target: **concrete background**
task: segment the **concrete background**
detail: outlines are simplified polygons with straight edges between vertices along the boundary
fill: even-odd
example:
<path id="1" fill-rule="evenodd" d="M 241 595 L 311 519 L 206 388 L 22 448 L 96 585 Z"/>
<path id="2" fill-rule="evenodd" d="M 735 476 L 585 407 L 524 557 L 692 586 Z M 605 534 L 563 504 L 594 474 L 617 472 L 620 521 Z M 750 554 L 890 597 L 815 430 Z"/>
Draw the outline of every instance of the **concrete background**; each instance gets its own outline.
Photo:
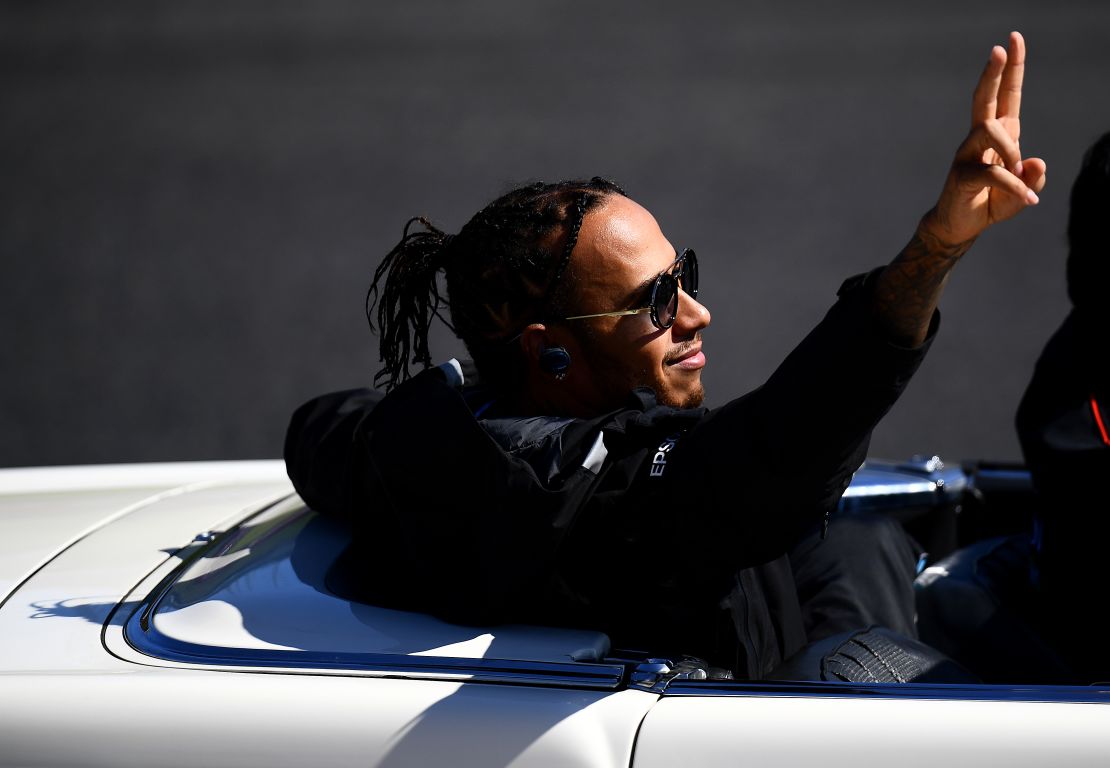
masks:
<path id="1" fill-rule="evenodd" d="M 892 258 L 935 199 L 954 150 L 967 130 L 970 92 L 992 45 L 1019 28 L 1029 41 L 1022 147 L 1049 161 L 1049 183 L 1039 207 L 983 237 L 956 272 L 943 301 L 943 331 L 914 383 L 874 436 L 873 456 L 936 452 L 950 459 L 1019 457 L 1011 419 L 1039 350 L 1066 312 L 1063 270 L 1067 193 L 1084 148 L 1110 125 L 1110 4 L 1091 2 L 770 3 L 364 2 L 38 2 L 0 2 L 0 465 L 278 456 L 288 413 L 313 393 L 362 384 L 377 370 L 376 342 L 365 326 L 363 299 L 371 272 L 411 215 L 426 214 L 453 232 L 481 205 L 517 182 L 599 174 L 615 178 L 656 214 L 672 242 L 697 248 L 714 323 L 706 338 L 710 405 L 758 385 L 828 306 L 842 278 Z M 443 331 L 432 349 L 445 357 L 459 351 Z"/>

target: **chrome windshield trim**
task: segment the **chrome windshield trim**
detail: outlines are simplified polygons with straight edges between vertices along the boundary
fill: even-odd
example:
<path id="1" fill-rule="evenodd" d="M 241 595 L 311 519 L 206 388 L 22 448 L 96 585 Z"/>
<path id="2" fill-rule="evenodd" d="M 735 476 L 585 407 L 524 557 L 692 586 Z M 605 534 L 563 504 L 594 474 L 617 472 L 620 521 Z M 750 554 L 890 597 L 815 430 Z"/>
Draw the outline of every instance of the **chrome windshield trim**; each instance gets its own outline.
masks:
<path id="1" fill-rule="evenodd" d="M 376 653 L 323 653 L 287 650 L 217 648 L 181 642 L 163 636 L 151 625 L 144 631 L 139 621 L 142 609 L 134 613 L 124 626 L 124 636 L 128 644 L 139 653 L 157 659 L 191 665 L 210 667 L 227 667 L 255 671 L 347 672 L 374 676 L 405 677 L 543 686 L 601 689 L 616 689 L 622 685 L 624 667 L 616 665 L 570 662 L 566 663 L 423 656 L 419 657 Z"/>
<path id="2" fill-rule="evenodd" d="M 833 682 L 751 682 L 678 680 L 671 683 L 661 693 L 665 696 L 740 697 L 810 697 L 835 698 L 858 697 L 886 699 L 918 699 L 972 701 L 1056 702 L 1110 704 L 1110 683 L 1085 686 L 993 685 L 898 683 L 857 684 Z"/>
<path id="3" fill-rule="evenodd" d="M 422 656 L 374 653 L 324 653 L 294 650 L 221 648 L 182 642 L 162 635 L 151 622 L 143 626 L 142 618 L 157 606 L 145 604 L 134 611 L 123 627 L 124 640 L 137 652 L 155 659 L 200 666 L 233 667 L 243 669 L 348 672 L 378 676 L 407 677 L 599 689 L 618 689 L 622 684 L 625 670 L 622 665 L 578 662 L 547 662 L 493 659 Z"/>

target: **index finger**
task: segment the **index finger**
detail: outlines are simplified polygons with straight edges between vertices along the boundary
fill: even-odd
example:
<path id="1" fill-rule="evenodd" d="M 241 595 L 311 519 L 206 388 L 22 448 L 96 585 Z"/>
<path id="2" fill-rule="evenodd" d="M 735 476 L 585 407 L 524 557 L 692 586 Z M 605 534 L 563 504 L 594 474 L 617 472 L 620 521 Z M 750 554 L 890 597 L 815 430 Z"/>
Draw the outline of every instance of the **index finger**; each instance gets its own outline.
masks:
<path id="1" fill-rule="evenodd" d="M 1003 72 L 998 95 L 997 117 L 1011 116 L 1018 117 L 1020 112 L 1021 95 L 1025 60 L 1025 44 L 1022 36 L 1019 32 L 1015 31 L 1010 34 L 1008 57 Z"/>
<path id="2" fill-rule="evenodd" d="M 1007 53 L 1002 47 L 996 45 L 992 49 L 987 65 L 981 75 L 973 96 L 972 109 L 972 126 L 980 124 L 997 116 L 998 94 L 1003 72 L 1007 59 Z"/>

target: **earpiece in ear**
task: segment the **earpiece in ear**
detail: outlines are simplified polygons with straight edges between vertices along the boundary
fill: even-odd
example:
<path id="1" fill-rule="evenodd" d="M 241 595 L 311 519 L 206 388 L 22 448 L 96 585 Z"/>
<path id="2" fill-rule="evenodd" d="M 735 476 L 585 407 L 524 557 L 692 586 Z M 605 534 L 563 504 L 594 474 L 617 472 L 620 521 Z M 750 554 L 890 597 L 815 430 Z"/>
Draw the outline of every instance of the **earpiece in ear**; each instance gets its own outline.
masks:
<path id="1" fill-rule="evenodd" d="M 571 364 L 571 359 L 569 354 L 566 349 L 560 346 L 544 348 L 540 353 L 538 363 L 541 370 L 552 375 L 558 380 L 564 379 Z"/>

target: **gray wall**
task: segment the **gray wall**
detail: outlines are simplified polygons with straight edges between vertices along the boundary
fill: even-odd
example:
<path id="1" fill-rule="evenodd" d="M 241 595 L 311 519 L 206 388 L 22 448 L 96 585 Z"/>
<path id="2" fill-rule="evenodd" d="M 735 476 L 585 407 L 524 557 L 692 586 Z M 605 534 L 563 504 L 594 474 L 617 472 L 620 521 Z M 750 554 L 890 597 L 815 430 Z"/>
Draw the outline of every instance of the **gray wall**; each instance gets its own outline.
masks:
<path id="1" fill-rule="evenodd" d="M 673 242 L 698 248 L 714 323 L 706 338 L 711 405 L 759 384 L 828 306 L 841 279 L 893 257 L 933 201 L 968 122 L 970 92 L 991 45 L 1020 28 L 1030 44 L 1022 146 L 1049 161 L 1049 185 L 1038 208 L 983 237 L 956 272 L 943 301 L 943 331 L 916 380 L 875 435 L 872 454 L 898 457 L 925 450 L 951 458 L 1018 458 L 1011 417 L 1040 348 L 1066 312 L 1063 267 L 1067 191 L 1084 148 L 1110 124 L 1110 4 L 1061 2 L 803 3 L 434 3 L 142 2 L 6 2 L 0 5 L 0 326 L 0 465 L 278 456 L 289 411 L 314 393 L 362 384 L 376 369 L 376 342 L 366 329 L 361 306 L 370 273 L 409 216 L 423 213 L 454 231 L 487 200 L 517 181 L 599 174 L 616 178 L 656 214 Z M 435 349 L 445 356 L 458 350 L 442 333 Z"/>

